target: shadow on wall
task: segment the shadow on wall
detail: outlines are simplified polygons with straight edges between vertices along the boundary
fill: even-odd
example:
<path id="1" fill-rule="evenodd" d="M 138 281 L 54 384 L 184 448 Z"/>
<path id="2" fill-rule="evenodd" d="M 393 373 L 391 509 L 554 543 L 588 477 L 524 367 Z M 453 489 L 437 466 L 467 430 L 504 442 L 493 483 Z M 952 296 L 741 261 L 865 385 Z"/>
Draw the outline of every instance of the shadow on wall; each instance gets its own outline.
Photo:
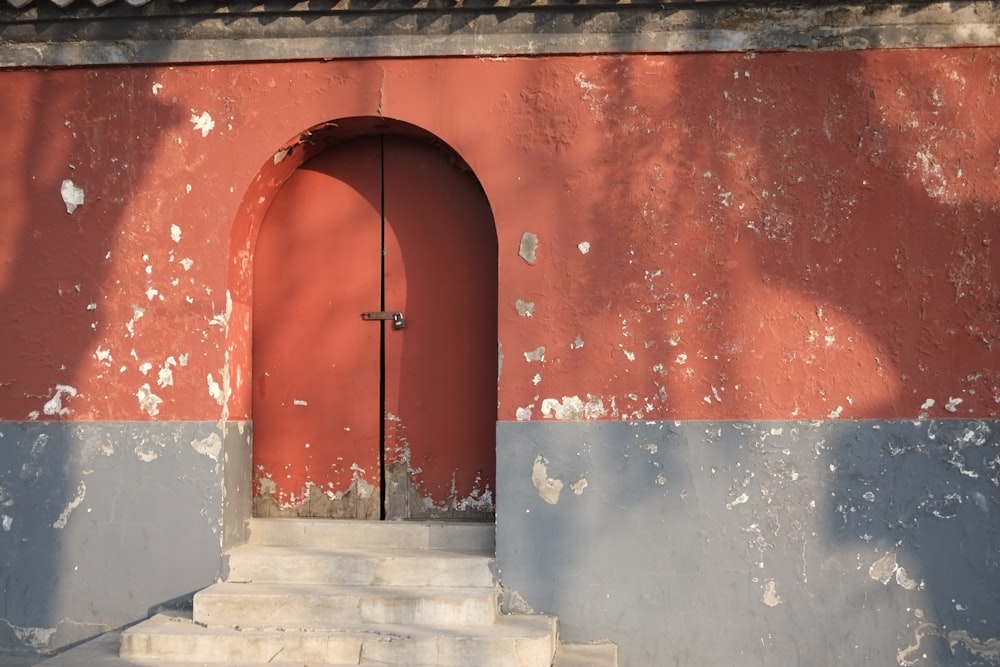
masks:
<path id="1" fill-rule="evenodd" d="M 989 51 L 807 53 L 607 58 L 546 76 L 573 79 L 592 116 L 569 115 L 545 78 L 527 82 L 521 96 L 538 110 L 531 140 L 555 155 L 552 172 L 565 174 L 566 213 L 575 223 L 543 240 L 569 256 L 566 281 L 534 297 L 536 317 L 572 303 L 567 326 L 555 325 L 566 343 L 541 368 L 545 396 L 574 396 L 583 387 L 598 387 L 577 416 L 622 419 L 627 424 L 559 424 L 544 432 L 509 423 L 505 442 L 529 442 L 519 453 L 535 458 L 534 488 L 527 485 L 524 458 L 497 459 L 526 477 L 498 490 L 503 498 L 517 498 L 507 519 L 539 536 L 538 542 L 510 547 L 514 558 L 539 566 L 532 583 L 505 577 L 505 584 L 540 591 L 528 604 L 540 611 L 558 611 L 567 639 L 592 640 L 607 632 L 622 646 L 622 664 L 823 664 L 869 660 L 882 664 L 993 664 L 1000 634 L 999 536 L 991 518 L 1000 504 L 999 377 L 992 345 L 1000 330 L 1000 265 L 995 232 L 1000 206 L 995 180 L 1000 124 L 985 111 L 997 104 L 997 55 Z M 562 486 L 560 506 L 550 507 L 537 496 Z M 558 399 L 541 416 L 561 419 Z M 590 348 L 614 364 L 583 355 Z"/>
<path id="2" fill-rule="evenodd" d="M 0 169 L 0 229 L 5 242 L 0 247 L 0 309 L 5 346 L 0 355 L 0 578 L 3 595 L 0 611 L 0 654 L 40 653 L 108 630 L 104 608 L 130 604 L 103 590 L 99 584 L 117 578 L 142 578 L 129 561 L 144 544 L 110 544 L 102 538 L 121 539 L 120 534 L 103 530 L 127 514 L 124 504 L 143 500 L 120 497 L 134 480 L 122 477 L 127 466 L 109 464 L 125 446 L 158 456 L 139 430 L 102 429 L 97 423 L 120 419 L 123 410 L 110 395 L 122 376 L 104 341 L 131 333 L 111 329 L 120 313 L 107 312 L 107 299 L 125 283 L 145 279 L 139 260 L 116 257 L 124 222 L 160 130 L 188 120 L 166 99 L 158 107 L 147 104 L 141 116 L 128 108 L 129 94 L 137 85 L 148 91 L 148 74 L 121 69 L 88 71 L 5 71 L 0 78 L 0 123 L 7 158 Z M 133 322 L 149 304 L 139 303 Z M 152 564 L 158 557 L 138 555 Z M 77 530 L 86 521 L 91 532 Z M 132 342 L 141 351 L 141 339 Z"/>

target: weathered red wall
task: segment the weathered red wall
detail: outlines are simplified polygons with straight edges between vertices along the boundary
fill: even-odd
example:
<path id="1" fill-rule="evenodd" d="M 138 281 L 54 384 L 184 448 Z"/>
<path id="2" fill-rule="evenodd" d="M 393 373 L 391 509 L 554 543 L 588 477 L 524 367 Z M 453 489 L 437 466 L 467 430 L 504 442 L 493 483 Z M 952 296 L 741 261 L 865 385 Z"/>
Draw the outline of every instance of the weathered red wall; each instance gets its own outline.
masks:
<path id="1" fill-rule="evenodd" d="M 650 419 L 996 416 L 1000 409 L 1000 370 L 991 344 L 1000 332 L 998 244 L 1000 56 L 993 50 L 959 50 L 367 61 L 4 72 L 0 79 L 0 131 L 7 154 L 0 165 L 0 309 L 5 343 L 0 353 L 0 418 L 10 419 L 146 420 L 248 418 L 249 274 L 253 232 L 290 161 L 275 166 L 274 154 L 308 128 L 339 118 L 385 115 L 422 127 L 449 143 L 476 172 L 492 204 L 500 246 L 500 340 L 503 351 L 499 419 L 571 417 Z M 84 192 L 84 203 L 69 214 L 59 190 L 67 178 Z M 533 264 L 517 256 L 525 232 L 539 240 Z"/>

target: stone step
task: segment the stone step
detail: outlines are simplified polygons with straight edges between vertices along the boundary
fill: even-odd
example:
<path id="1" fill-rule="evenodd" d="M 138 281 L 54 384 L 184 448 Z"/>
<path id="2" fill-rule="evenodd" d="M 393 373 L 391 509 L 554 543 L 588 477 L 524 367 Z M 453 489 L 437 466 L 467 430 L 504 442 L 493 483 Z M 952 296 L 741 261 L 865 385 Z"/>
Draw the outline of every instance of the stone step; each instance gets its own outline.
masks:
<path id="1" fill-rule="evenodd" d="M 491 523 L 457 522 L 406 522 L 287 518 L 275 519 L 255 519 L 248 521 L 249 535 L 247 544 L 256 545 L 333 547 L 382 547 L 436 549 L 491 555 L 495 554 L 495 526 Z"/>
<path id="2" fill-rule="evenodd" d="M 227 554 L 228 570 L 225 579 L 232 582 L 279 583 L 322 583 L 343 585 L 454 586 L 492 586 L 494 582 L 493 558 L 488 555 L 464 553 L 447 550 L 384 548 L 287 546 L 247 545 L 235 548 Z"/>
<path id="3" fill-rule="evenodd" d="M 345 624 L 413 624 L 446 626 L 485 625 L 492 623 L 497 615 L 497 600 L 495 586 L 466 587 L 342 586 L 307 584 L 252 584 L 223 582 L 208 587 L 194 595 L 194 620 L 209 626 L 229 626 L 247 628 L 326 629 Z"/>
<path id="4" fill-rule="evenodd" d="M 245 664 L 264 663 L 274 664 L 361 665 L 433 665 L 437 667 L 550 667 L 555 648 L 556 620 L 545 616 L 498 616 L 494 624 L 445 630 L 441 628 L 416 625 L 348 625 L 321 631 L 290 630 L 285 632 L 201 626 L 189 619 L 158 615 L 125 631 L 121 638 L 121 658 L 141 662 L 192 662 Z"/>
<path id="5" fill-rule="evenodd" d="M 618 662 L 617 655 L 617 645 L 610 643 L 603 643 L 599 644 L 558 644 L 552 663 L 552 667 L 617 667 Z"/>
<path id="6" fill-rule="evenodd" d="M 205 667 L 205 662 L 187 658 L 182 661 L 136 661 L 119 656 L 120 633 L 110 632 L 39 663 L 40 667 L 145 667 Z M 561 644 L 556 647 L 552 667 L 617 667 L 617 653 L 614 645 L 608 644 L 591 645 Z M 292 661 L 283 663 L 284 667 L 319 667 L 317 662 Z M 255 662 L 228 663 L 236 667 L 263 667 L 269 663 Z M 325 663 L 322 667 L 345 667 L 343 663 Z M 407 661 L 407 667 L 437 667 L 434 665 L 419 665 Z M 369 667 L 378 667 L 379 663 L 369 663 Z M 390 663 L 380 663 L 386 667 Z M 26 664 L 35 664 L 33 660 Z"/>

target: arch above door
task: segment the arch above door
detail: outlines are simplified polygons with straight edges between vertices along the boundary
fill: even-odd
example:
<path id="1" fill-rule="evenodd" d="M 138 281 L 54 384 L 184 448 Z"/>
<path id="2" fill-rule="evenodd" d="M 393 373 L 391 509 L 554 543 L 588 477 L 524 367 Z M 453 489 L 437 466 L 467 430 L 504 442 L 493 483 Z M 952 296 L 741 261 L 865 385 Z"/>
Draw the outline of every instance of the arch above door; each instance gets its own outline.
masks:
<path id="1" fill-rule="evenodd" d="M 376 518 L 486 518 L 492 514 L 495 470 L 497 241 L 488 202 L 477 181 L 452 151 L 411 136 L 381 132 L 341 142 L 299 165 L 278 191 L 261 223 L 254 250 L 252 412 L 254 424 L 253 493 L 256 515 Z"/>

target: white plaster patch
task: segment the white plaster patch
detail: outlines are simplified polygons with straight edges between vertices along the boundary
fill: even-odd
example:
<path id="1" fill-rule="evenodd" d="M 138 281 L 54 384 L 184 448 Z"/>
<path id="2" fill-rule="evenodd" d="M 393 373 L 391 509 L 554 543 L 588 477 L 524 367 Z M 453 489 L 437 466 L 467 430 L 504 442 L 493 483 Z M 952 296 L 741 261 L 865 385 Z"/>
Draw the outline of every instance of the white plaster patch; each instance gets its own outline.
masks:
<path id="1" fill-rule="evenodd" d="M 159 405 L 163 402 L 161 398 L 152 393 L 150 386 L 147 382 L 138 388 L 136 395 L 141 409 L 151 416 L 156 416 L 159 412 Z"/>
<path id="2" fill-rule="evenodd" d="M 948 183 L 941 166 L 937 161 L 934 155 L 927 150 L 922 150 L 915 153 L 920 165 L 920 177 L 925 190 L 929 196 L 940 201 L 948 201 L 952 198 L 949 193 Z"/>
<path id="3" fill-rule="evenodd" d="M 301 406 L 303 407 L 308 406 L 308 402 L 304 400 L 298 399 L 293 399 L 293 405 L 296 406 Z"/>
<path id="4" fill-rule="evenodd" d="M 209 325 L 219 326 L 224 330 L 228 330 L 228 325 L 231 317 L 233 305 L 232 302 L 231 294 L 227 289 L 226 298 L 226 304 L 225 311 L 222 313 L 214 315 L 210 321 Z"/>
<path id="5" fill-rule="evenodd" d="M 763 594 L 761 600 L 765 606 L 774 607 L 782 603 L 782 599 L 777 592 L 777 586 L 775 580 L 769 578 L 765 583 L 765 589 Z"/>
<path id="6" fill-rule="evenodd" d="M 189 271 L 193 264 L 193 260 L 189 258 L 182 258 L 179 263 L 181 264 L 185 271 Z"/>
<path id="7" fill-rule="evenodd" d="M 29 627 L 16 626 L 3 619 L 8 626 L 20 642 L 33 648 L 40 649 L 48 647 L 57 628 Z"/>
<path id="8" fill-rule="evenodd" d="M 133 317 L 125 326 L 129 333 L 130 337 L 134 337 L 135 331 L 135 324 L 145 315 L 145 308 L 135 304 L 132 305 L 133 313 Z"/>
<path id="9" fill-rule="evenodd" d="M 585 489 L 588 485 L 588 481 L 585 477 L 581 477 L 579 480 L 570 485 L 571 489 L 575 495 L 582 495 Z"/>
<path id="10" fill-rule="evenodd" d="M 534 302 L 525 301 L 518 298 L 515 302 L 515 309 L 520 316 L 529 318 L 533 316 L 535 306 Z"/>
<path id="11" fill-rule="evenodd" d="M 273 164 L 276 165 L 283 161 L 292 151 L 291 147 L 277 151 L 273 156 Z"/>
<path id="12" fill-rule="evenodd" d="M 578 248 L 581 254 L 585 255 L 588 254 L 591 248 L 591 244 L 587 241 L 583 241 L 578 244 Z"/>
<path id="13" fill-rule="evenodd" d="M 584 341 L 581 335 L 577 335 L 573 342 L 570 345 L 570 349 L 581 349 L 584 345 Z"/>
<path id="14" fill-rule="evenodd" d="M 748 493 L 742 493 L 736 498 L 729 502 L 725 505 L 727 509 L 731 510 L 736 506 L 748 502 L 749 498 Z"/>
<path id="15" fill-rule="evenodd" d="M 542 401 L 541 409 L 544 417 L 562 420 L 597 419 L 607 413 L 602 400 L 598 397 L 589 396 L 586 404 L 577 396 L 564 396 L 561 401 L 554 398 L 547 398 Z"/>
<path id="16" fill-rule="evenodd" d="M 844 410 L 843 406 L 837 406 L 837 408 L 829 413 L 828 414 L 828 418 L 833 420 L 840 418 Z"/>
<path id="17" fill-rule="evenodd" d="M 135 449 L 135 453 L 138 459 L 146 463 L 149 463 L 155 460 L 159 457 L 159 453 L 154 450 L 147 450 L 143 448 L 143 444 L 140 443 Z"/>
<path id="18" fill-rule="evenodd" d="M 540 346 L 534 350 L 525 352 L 524 351 L 524 356 L 527 362 L 538 361 L 545 361 L 545 346 Z"/>
<path id="19" fill-rule="evenodd" d="M 535 264 L 537 252 L 539 242 L 537 235 L 531 232 L 524 232 L 520 242 L 518 255 L 529 264 Z"/>
<path id="20" fill-rule="evenodd" d="M 515 413 L 515 417 L 517 421 L 530 421 L 532 417 L 532 409 L 535 405 L 530 405 L 525 407 L 518 407 Z"/>
<path id="21" fill-rule="evenodd" d="M 207 377 L 207 381 L 209 394 L 221 407 L 224 404 L 225 398 L 223 391 L 218 382 L 214 380 L 213 376 L 210 372 Z"/>
<path id="22" fill-rule="evenodd" d="M 78 485 L 76 495 L 65 507 L 57 520 L 52 525 L 53 528 L 62 529 L 67 525 L 69 518 L 73 511 L 82 504 L 86 494 L 86 484 L 81 480 Z"/>
<path id="23" fill-rule="evenodd" d="M 554 418 L 563 421 L 567 420 L 580 419 L 583 415 L 584 406 L 579 396 L 563 396 L 562 401 L 554 398 L 547 398 L 542 401 L 542 416 L 548 419 Z"/>
<path id="24" fill-rule="evenodd" d="M 198 115 L 197 112 L 193 112 L 190 119 L 194 126 L 194 131 L 200 131 L 203 138 L 208 136 L 208 134 L 215 128 L 215 123 L 210 114 L 206 111 Z"/>
<path id="25" fill-rule="evenodd" d="M 886 584 L 892 579 L 898 567 L 895 553 L 891 551 L 886 553 L 874 562 L 869 569 L 869 577 L 874 580 Z"/>
<path id="26" fill-rule="evenodd" d="M 177 224 L 172 224 L 170 234 L 171 238 L 174 243 L 179 243 L 181 238 L 182 233 L 180 228 Z"/>
<path id="27" fill-rule="evenodd" d="M 72 180 L 67 179 L 62 181 L 60 189 L 60 193 L 68 214 L 72 214 L 77 208 L 85 203 L 85 197 L 83 189 L 77 186 Z"/>
<path id="28" fill-rule="evenodd" d="M 144 375 L 148 375 L 149 371 L 151 371 L 153 366 L 151 362 L 143 362 L 138 366 L 138 370 Z"/>
<path id="29" fill-rule="evenodd" d="M 162 388 L 173 385 L 174 383 L 172 367 L 177 363 L 173 356 L 169 356 L 165 361 L 158 373 L 157 382 L 158 386 Z"/>
<path id="30" fill-rule="evenodd" d="M 548 477 L 547 468 L 549 461 L 539 454 L 533 462 L 531 478 L 533 484 L 538 491 L 540 498 L 549 504 L 553 505 L 557 503 L 564 483 L 560 480 Z"/>
<path id="31" fill-rule="evenodd" d="M 159 291 L 153 287 L 149 287 L 146 291 L 145 294 L 148 300 L 152 301 L 159 293 Z"/>
<path id="32" fill-rule="evenodd" d="M 542 376 L 537 373 L 533 376 L 532 381 L 533 386 L 534 385 L 538 385 L 542 380 Z"/>
<path id="33" fill-rule="evenodd" d="M 916 590 L 919 586 L 919 582 L 912 578 L 908 573 L 904 567 L 898 567 L 895 573 L 895 579 L 897 584 L 906 590 Z"/>
<path id="34" fill-rule="evenodd" d="M 4 532 L 9 532 L 11 529 L 13 521 L 13 518 L 5 514 L 0 516 L 0 524 Z"/>
<path id="35" fill-rule="evenodd" d="M 194 440 L 191 443 L 192 448 L 199 453 L 207 456 L 213 460 L 217 461 L 222 448 L 222 441 L 220 437 L 217 433 L 212 433 L 204 439 Z"/>
<path id="36" fill-rule="evenodd" d="M 157 82 L 152 85 L 152 92 L 154 96 L 157 96 L 163 88 L 163 84 Z"/>
<path id="37" fill-rule="evenodd" d="M 957 411 L 959 405 L 964 402 L 962 398 L 954 397 L 950 397 L 945 405 L 945 410 L 953 413 Z"/>
<path id="38" fill-rule="evenodd" d="M 70 408 L 62 406 L 62 400 L 63 396 L 70 398 L 77 396 L 77 389 L 71 386 L 59 384 L 55 388 L 55 394 L 44 404 L 42 412 L 46 415 L 53 416 L 65 416 L 71 413 Z"/>

